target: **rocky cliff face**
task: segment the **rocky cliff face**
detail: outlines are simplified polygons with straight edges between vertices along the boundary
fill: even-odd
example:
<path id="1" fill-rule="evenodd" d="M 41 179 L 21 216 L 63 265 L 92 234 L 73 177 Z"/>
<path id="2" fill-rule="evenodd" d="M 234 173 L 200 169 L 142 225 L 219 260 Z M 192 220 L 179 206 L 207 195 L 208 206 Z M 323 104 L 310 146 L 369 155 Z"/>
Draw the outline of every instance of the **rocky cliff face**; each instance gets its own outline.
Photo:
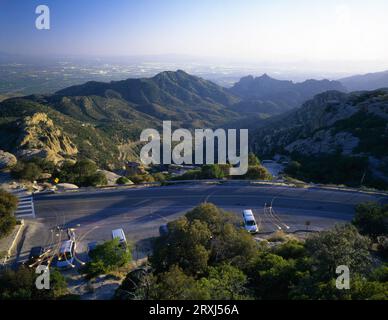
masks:
<path id="1" fill-rule="evenodd" d="M 57 126 L 53 122 L 45 113 L 35 113 L 34 115 L 25 117 L 19 124 L 19 130 L 20 134 L 16 146 L 16 152 L 18 157 L 25 158 L 29 158 L 35 156 L 41 157 L 53 162 L 57 163 L 68 157 L 74 156 L 78 153 L 78 149 L 68 136 Z"/>
<path id="2" fill-rule="evenodd" d="M 359 92 L 348 94 L 332 91 L 318 95 L 297 110 L 280 117 L 270 123 L 264 128 L 256 132 L 252 137 L 252 148 L 260 154 L 271 154 L 276 152 L 285 153 L 296 153 L 304 155 L 311 155 L 340 153 L 344 155 L 364 155 L 382 157 L 388 155 L 388 150 L 381 149 L 388 141 L 388 89 L 371 92 Z"/>

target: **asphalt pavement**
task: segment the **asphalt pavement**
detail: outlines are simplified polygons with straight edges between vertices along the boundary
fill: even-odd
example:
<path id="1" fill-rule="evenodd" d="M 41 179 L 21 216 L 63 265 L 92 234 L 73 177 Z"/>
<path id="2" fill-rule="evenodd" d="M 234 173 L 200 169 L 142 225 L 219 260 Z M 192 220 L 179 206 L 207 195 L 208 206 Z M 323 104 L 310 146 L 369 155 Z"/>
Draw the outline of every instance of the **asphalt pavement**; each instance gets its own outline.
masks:
<path id="1" fill-rule="evenodd" d="M 226 210 L 239 214 L 245 209 L 252 209 L 264 232 L 276 231 L 279 221 L 290 227 L 289 231 L 305 229 L 308 220 L 310 230 L 320 230 L 328 228 L 337 223 L 349 222 L 353 218 L 355 205 L 361 202 L 372 201 L 383 203 L 388 203 L 388 196 L 348 191 L 330 190 L 315 188 L 295 188 L 282 186 L 254 185 L 177 185 L 173 186 L 151 187 L 134 189 L 100 190 L 89 192 L 72 192 L 61 194 L 34 195 L 35 219 L 30 219 L 34 232 L 27 235 L 20 256 L 26 255 L 31 247 L 38 245 L 46 246 L 54 244 L 58 235 L 56 231 L 57 225 L 63 230 L 74 227 L 78 243 L 78 251 L 84 251 L 88 242 L 95 241 L 103 241 L 111 238 L 111 230 L 118 228 L 123 228 L 129 241 L 135 242 L 158 235 L 159 226 L 177 218 L 200 203 L 210 202 Z M 264 214 L 264 206 L 272 204 L 277 219 Z"/>

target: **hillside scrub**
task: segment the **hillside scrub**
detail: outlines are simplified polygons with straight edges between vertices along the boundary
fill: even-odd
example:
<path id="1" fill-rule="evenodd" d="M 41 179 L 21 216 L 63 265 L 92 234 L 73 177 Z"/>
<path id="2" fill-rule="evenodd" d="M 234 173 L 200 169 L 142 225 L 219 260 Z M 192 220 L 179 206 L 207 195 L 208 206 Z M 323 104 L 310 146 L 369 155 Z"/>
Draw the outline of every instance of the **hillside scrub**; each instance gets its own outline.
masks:
<path id="1" fill-rule="evenodd" d="M 370 241 L 367 237 L 360 235 L 353 225 L 343 225 L 311 236 L 304 242 L 289 239 L 279 245 L 273 247 L 258 243 L 244 230 L 234 214 L 230 214 L 209 203 L 204 203 L 190 211 L 183 217 L 168 223 L 168 233 L 155 239 L 149 268 L 137 270 L 129 273 L 116 294 L 115 299 L 199 299 L 203 300 L 220 299 L 328 299 L 332 300 L 371 299 L 388 299 L 388 289 L 387 266 L 383 264 L 379 266 L 372 264 L 371 255 L 369 251 Z M 339 290 L 335 288 L 336 267 L 342 264 L 349 265 L 352 271 L 350 290 Z"/>
<path id="2" fill-rule="evenodd" d="M 360 186 L 374 187 L 380 189 L 388 189 L 388 184 L 387 183 L 372 176 L 368 165 L 368 161 L 367 157 L 334 155 L 304 156 L 296 154 L 292 156 L 293 159 L 285 169 L 284 172 L 292 177 L 303 181 L 328 184 L 344 184 L 351 187 L 362 187 Z"/>
<path id="3" fill-rule="evenodd" d="M 17 208 L 18 202 L 18 198 L 13 195 L 1 189 L 0 190 L 0 238 L 7 236 L 14 228 L 16 224 L 16 220 L 14 216 L 14 213 Z"/>
<path id="4" fill-rule="evenodd" d="M 58 178 L 60 182 L 71 183 L 82 187 L 106 185 L 107 181 L 105 176 L 102 172 L 98 172 L 98 167 L 93 161 L 89 160 L 81 160 L 75 163 L 69 162 L 65 162 L 61 168 L 57 168 L 54 172 L 53 177 Z"/>

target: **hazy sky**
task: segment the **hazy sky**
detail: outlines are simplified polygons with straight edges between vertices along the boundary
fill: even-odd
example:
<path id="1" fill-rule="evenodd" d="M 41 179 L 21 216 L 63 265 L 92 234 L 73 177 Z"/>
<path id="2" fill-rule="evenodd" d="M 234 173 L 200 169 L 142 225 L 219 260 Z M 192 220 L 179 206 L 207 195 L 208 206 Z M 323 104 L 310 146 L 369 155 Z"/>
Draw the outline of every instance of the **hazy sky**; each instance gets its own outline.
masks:
<path id="1" fill-rule="evenodd" d="M 322 63 L 330 68 L 345 68 L 343 61 L 347 61 L 346 68 L 355 68 L 388 69 L 388 0 L 382 0 L 230 0 L 88 0 L 0 0 L 0 51 L 13 53 L 52 54 L 132 55 L 175 54 L 187 54 L 199 56 L 227 58 L 243 61 L 285 63 L 309 61 L 313 66 Z M 39 31 L 35 29 L 35 7 L 40 4 L 47 4 L 51 11 L 51 30 Z"/>

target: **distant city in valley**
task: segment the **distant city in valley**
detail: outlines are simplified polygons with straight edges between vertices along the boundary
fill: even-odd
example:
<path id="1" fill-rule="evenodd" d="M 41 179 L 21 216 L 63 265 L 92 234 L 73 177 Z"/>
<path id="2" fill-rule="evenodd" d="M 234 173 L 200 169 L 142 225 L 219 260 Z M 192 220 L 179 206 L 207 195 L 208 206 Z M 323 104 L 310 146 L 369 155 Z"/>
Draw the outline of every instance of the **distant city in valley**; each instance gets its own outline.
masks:
<path id="1" fill-rule="evenodd" d="M 324 67 L 308 70 L 309 63 L 302 62 L 288 63 L 261 63 L 230 61 L 226 59 L 215 59 L 176 55 L 132 57 L 97 57 L 93 56 L 67 57 L 46 56 L 41 57 L 24 55 L 14 55 L 0 52 L 0 98 L 22 95 L 53 93 L 68 86 L 80 84 L 90 81 L 101 81 L 105 82 L 123 80 L 130 78 L 150 77 L 164 71 L 171 71 L 182 69 L 189 73 L 214 82 L 225 87 L 231 87 L 243 77 L 248 75 L 259 76 L 263 74 L 267 74 L 274 78 L 281 80 L 291 80 L 295 82 L 301 82 L 308 79 L 326 79 L 335 80 L 359 74 L 368 73 L 366 67 L 360 69 L 360 72 L 342 71 L 324 71 Z"/>

